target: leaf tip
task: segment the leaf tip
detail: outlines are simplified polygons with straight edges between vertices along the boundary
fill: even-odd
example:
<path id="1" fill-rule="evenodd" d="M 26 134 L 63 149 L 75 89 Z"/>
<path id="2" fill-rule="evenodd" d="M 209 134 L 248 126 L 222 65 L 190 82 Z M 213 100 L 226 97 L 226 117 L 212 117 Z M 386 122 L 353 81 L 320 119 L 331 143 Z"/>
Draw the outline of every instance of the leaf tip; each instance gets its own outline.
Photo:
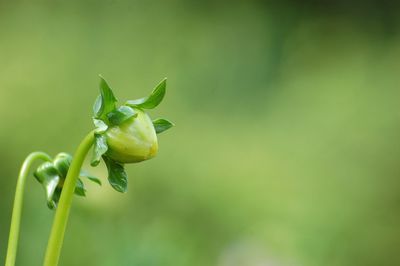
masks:
<path id="1" fill-rule="evenodd" d="M 167 82 L 167 77 L 166 77 L 159 83 L 159 87 L 163 87 L 161 88 L 164 89 L 165 91 Z"/>

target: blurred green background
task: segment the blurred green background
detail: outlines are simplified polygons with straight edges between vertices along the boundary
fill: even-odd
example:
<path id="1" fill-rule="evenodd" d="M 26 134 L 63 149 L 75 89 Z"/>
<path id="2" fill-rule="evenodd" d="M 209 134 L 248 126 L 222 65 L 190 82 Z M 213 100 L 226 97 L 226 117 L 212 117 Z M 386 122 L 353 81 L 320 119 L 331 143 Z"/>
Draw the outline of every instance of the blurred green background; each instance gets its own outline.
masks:
<path id="1" fill-rule="evenodd" d="M 146 96 L 163 77 L 168 76 L 167 96 L 159 109 L 150 112 L 153 117 L 166 117 L 175 122 L 176 127 L 159 136 L 160 150 L 157 158 L 140 164 L 126 166 L 130 177 L 128 194 L 115 193 L 107 183 L 104 166 L 89 170 L 103 179 L 103 187 L 90 186 L 86 199 L 75 197 L 62 254 L 60 265 L 131 266 L 185 265 L 200 266 L 339 266 L 400 265 L 400 73 L 400 35 L 399 6 L 389 1 L 311 1 L 109 1 L 0 1 L 0 143 L 2 151 L 0 155 L 0 261 L 4 261 L 16 179 L 20 165 L 27 154 L 34 150 L 43 150 L 53 155 L 61 151 L 72 152 L 91 127 L 92 105 L 98 93 L 99 72 L 109 81 L 119 99 L 124 100 Z M 17 265 L 41 265 L 53 215 L 46 207 L 43 190 L 32 177 L 27 184 L 22 228 Z"/>

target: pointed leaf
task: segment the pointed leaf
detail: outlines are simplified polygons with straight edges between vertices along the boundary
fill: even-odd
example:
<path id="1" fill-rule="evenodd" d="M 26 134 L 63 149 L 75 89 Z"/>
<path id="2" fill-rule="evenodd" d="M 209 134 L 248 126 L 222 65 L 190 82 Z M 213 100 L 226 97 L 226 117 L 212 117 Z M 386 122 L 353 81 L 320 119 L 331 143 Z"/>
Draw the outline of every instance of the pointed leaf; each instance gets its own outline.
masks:
<path id="1" fill-rule="evenodd" d="M 108 180 L 110 184 L 116 191 L 121 192 L 123 193 L 127 191 L 127 175 L 124 169 L 123 165 L 116 162 L 105 156 L 103 156 L 103 158 L 106 164 L 108 171 Z"/>
<path id="2" fill-rule="evenodd" d="M 161 133 L 165 131 L 174 126 L 174 124 L 166 119 L 156 119 L 154 120 L 153 121 L 153 125 L 157 134 Z"/>
<path id="3" fill-rule="evenodd" d="M 105 136 L 99 134 L 95 134 L 95 139 L 93 147 L 93 154 L 91 162 L 91 166 L 97 166 L 99 163 L 102 155 L 107 152 L 108 148 L 108 147 Z"/>
<path id="4" fill-rule="evenodd" d="M 119 125 L 130 118 L 138 115 L 131 107 L 127 106 L 120 106 L 120 107 L 114 110 L 107 114 L 108 119 L 111 124 L 114 125 Z"/>
<path id="5" fill-rule="evenodd" d="M 166 83 L 167 79 L 166 78 L 160 82 L 152 92 L 150 96 L 135 100 L 131 100 L 126 102 L 126 105 L 134 107 L 138 107 L 146 109 L 152 109 L 159 105 L 163 99 L 165 95 L 166 91 Z"/>
<path id="6" fill-rule="evenodd" d="M 112 90 L 102 76 L 100 76 L 100 83 L 101 101 L 98 96 L 95 102 L 94 107 L 95 118 L 98 118 L 103 120 L 106 121 L 106 114 L 115 109 L 115 104 L 117 101 L 116 97 L 114 95 Z"/>
<path id="7" fill-rule="evenodd" d="M 84 177 L 95 183 L 96 183 L 101 186 L 102 184 L 101 180 L 98 178 L 83 170 L 81 170 L 80 175 L 82 177 Z"/>
<path id="8" fill-rule="evenodd" d="M 80 178 L 78 178 L 77 181 L 76 186 L 74 192 L 76 195 L 81 196 L 86 196 L 86 190 L 84 184 Z"/>
<path id="9" fill-rule="evenodd" d="M 101 94 L 97 96 L 95 102 L 93 106 L 93 109 L 94 117 L 99 117 L 101 114 L 103 103 L 103 100 Z"/>

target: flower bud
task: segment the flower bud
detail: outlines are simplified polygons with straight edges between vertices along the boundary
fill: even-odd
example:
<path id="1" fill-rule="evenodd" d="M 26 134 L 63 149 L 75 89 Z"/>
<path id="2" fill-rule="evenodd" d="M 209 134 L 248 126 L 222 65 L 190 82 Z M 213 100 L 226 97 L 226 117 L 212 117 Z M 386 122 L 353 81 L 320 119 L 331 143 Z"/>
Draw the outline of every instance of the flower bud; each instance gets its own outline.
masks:
<path id="1" fill-rule="evenodd" d="M 107 156 L 117 162 L 122 163 L 133 163 L 143 161 L 154 157 L 157 153 L 158 149 L 158 145 L 156 132 L 150 117 L 142 110 L 138 108 L 133 108 L 137 116 L 128 119 L 119 125 L 110 127 L 105 133 L 108 147 Z"/>
<path id="2" fill-rule="evenodd" d="M 34 176 L 44 188 L 46 197 L 47 204 L 50 209 L 55 209 L 59 201 L 66 177 L 72 161 L 72 155 L 63 152 L 56 155 L 54 159 L 50 162 L 45 162 L 38 166 L 37 170 L 34 172 Z M 80 196 L 86 196 L 86 190 L 84 184 L 80 178 L 78 178 L 74 193 Z M 84 171 L 80 171 L 80 177 L 85 177 L 94 182 L 101 185 L 100 180 Z"/>

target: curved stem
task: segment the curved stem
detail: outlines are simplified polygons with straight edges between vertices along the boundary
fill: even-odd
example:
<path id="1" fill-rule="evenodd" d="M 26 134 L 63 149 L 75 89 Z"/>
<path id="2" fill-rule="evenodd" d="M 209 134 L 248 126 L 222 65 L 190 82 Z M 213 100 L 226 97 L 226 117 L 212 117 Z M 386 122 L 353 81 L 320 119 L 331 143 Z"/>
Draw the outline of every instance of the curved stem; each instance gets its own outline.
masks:
<path id="1" fill-rule="evenodd" d="M 86 156 L 94 141 L 94 132 L 92 131 L 83 139 L 74 155 L 63 186 L 59 203 L 56 211 L 54 220 L 49 239 L 45 257 L 44 266 L 56 266 L 58 263 L 68 218 L 76 183 L 79 176 L 81 167 Z"/>
<path id="2" fill-rule="evenodd" d="M 32 164 L 35 160 L 40 159 L 46 161 L 51 161 L 50 156 L 45 153 L 41 152 L 33 152 L 27 156 L 21 167 L 18 178 L 17 183 L 14 201 L 11 222 L 9 237 L 5 266 L 14 266 L 16 258 L 19 233 L 23 201 L 23 194 L 25 186 L 25 182 Z"/>

